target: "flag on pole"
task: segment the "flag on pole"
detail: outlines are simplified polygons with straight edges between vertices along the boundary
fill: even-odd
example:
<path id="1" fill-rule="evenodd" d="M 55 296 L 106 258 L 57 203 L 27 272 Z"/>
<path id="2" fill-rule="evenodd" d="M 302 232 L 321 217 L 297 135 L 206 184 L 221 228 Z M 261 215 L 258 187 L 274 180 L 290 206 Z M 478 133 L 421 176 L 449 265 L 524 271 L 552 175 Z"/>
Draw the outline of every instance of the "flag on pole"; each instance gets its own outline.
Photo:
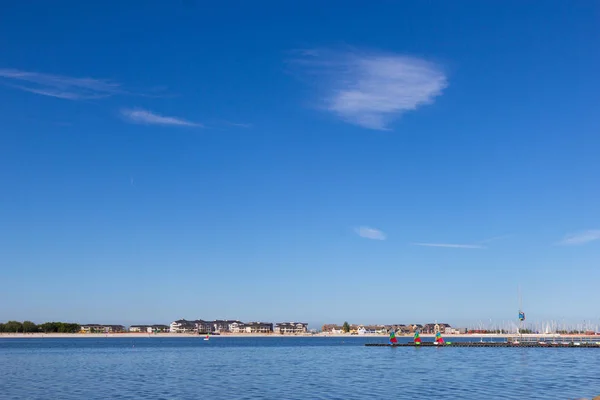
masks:
<path id="1" fill-rule="evenodd" d="M 524 321 L 525 319 L 525 313 L 523 311 L 519 311 L 519 319 L 520 321 Z"/>
<path id="2" fill-rule="evenodd" d="M 398 342 L 396 337 L 395 336 L 395 332 L 393 330 L 390 332 L 390 336 L 389 340 L 390 344 L 397 344 Z"/>

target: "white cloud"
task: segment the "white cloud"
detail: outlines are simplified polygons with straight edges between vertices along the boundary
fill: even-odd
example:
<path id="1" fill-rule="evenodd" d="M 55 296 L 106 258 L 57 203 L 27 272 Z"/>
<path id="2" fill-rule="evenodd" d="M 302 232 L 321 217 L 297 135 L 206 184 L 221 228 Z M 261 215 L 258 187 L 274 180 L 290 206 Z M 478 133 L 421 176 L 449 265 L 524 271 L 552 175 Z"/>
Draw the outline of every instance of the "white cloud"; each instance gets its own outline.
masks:
<path id="1" fill-rule="evenodd" d="M 600 230 L 588 230 L 565 236 L 559 244 L 564 245 L 579 245 L 588 243 L 593 241 L 600 240 Z"/>
<path id="2" fill-rule="evenodd" d="M 202 127 L 202 124 L 189 121 L 181 118 L 164 116 L 146 110 L 138 109 L 123 109 L 120 113 L 131 122 L 141 124 L 158 125 L 186 126 L 191 127 Z"/>
<path id="3" fill-rule="evenodd" d="M 317 75 L 320 87 L 326 87 L 323 94 L 324 108 L 347 122 L 371 129 L 384 130 L 390 121 L 407 111 L 414 110 L 420 106 L 431 103 L 448 85 L 446 76 L 439 66 L 418 58 L 393 54 L 345 52 L 337 52 L 326 50 L 302 50 L 297 53 L 301 57 L 293 62 L 303 67 L 305 72 Z"/>
<path id="4" fill-rule="evenodd" d="M 92 99 L 106 97 L 120 93 L 124 93 L 119 84 L 107 80 L 88 78 L 76 78 L 64 76 L 24 71 L 13 69 L 0 69 L 0 82 L 12 87 L 29 92 L 47 96 L 71 100 Z"/>
<path id="5" fill-rule="evenodd" d="M 438 243 L 413 243 L 411 244 L 416 246 L 433 247 L 451 248 L 470 249 L 482 249 L 486 248 L 485 246 L 474 244 L 460 244 Z"/>
<path id="6" fill-rule="evenodd" d="M 386 238 L 386 234 L 381 231 L 373 228 L 365 227 L 359 227 L 355 229 L 355 231 L 360 237 L 376 240 L 385 240 Z"/>

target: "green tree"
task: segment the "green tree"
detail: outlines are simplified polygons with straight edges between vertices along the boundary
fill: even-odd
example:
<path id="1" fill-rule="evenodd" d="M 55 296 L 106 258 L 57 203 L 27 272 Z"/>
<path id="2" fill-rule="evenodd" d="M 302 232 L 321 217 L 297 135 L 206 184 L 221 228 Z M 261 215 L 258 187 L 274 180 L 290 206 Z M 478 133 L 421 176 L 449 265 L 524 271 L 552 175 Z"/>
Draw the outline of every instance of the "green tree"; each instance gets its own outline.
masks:
<path id="1" fill-rule="evenodd" d="M 59 329 L 59 332 L 64 333 L 76 333 L 80 331 L 80 325 L 75 323 L 61 323 L 61 325 Z"/>
<path id="2" fill-rule="evenodd" d="M 5 325 L 4 323 L 0 323 L 0 333 L 5 332 Z"/>
<path id="3" fill-rule="evenodd" d="M 39 326 L 42 331 L 46 333 L 53 333 L 58 332 L 58 323 L 54 322 L 47 322 L 45 323 L 44 323 Z"/>
<path id="4" fill-rule="evenodd" d="M 346 333 L 350 332 L 350 326 L 348 322 L 347 321 L 345 322 L 344 323 L 342 327 L 343 331 Z"/>
<path id="5" fill-rule="evenodd" d="M 24 321 L 22 325 L 23 331 L 29 333 L 38 332 L 38 328 L 36 324 L 31 321 Z"/>
<path id="6" fill-rule="evenodd" d="M 15 321 L 8 321 L 5 325 L 5 331 L 9 333 L 12 333 L 23 332 L 23 326 L 21 322 Z"/>

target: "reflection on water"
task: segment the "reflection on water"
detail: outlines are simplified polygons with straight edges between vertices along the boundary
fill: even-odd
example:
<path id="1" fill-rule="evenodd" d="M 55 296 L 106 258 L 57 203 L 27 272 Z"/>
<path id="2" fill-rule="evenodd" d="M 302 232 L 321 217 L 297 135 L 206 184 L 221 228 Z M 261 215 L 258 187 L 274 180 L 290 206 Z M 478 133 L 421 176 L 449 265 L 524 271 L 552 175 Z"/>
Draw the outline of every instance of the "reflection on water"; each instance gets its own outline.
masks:
<path id="1" fill-rule="evenodd" d="M 572 399 L 600 395 L 600 349 L 490 348 L 405 348 L 364 347 L 364 342 L 381 341 L 385 339 L 349 338 L 214 338 L 207 342 L 199 338 L 155 338 L 111 339 L 0 339 L 0 399 L 139 399 L 365 399 L 369 398 L 386 399 Z"/>

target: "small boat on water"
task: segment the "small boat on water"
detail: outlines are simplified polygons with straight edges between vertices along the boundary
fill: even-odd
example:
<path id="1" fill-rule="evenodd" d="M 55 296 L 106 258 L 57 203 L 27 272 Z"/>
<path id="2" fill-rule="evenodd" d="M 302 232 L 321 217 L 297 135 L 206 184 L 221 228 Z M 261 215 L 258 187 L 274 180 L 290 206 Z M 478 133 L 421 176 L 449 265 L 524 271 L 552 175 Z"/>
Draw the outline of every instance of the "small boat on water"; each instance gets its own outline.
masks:
<path id="1" fill-rule="evenodd" d="M 202 340 L 207 341 L 210 339 L 210 335 L 208 333 L 204 339 Z"/>

